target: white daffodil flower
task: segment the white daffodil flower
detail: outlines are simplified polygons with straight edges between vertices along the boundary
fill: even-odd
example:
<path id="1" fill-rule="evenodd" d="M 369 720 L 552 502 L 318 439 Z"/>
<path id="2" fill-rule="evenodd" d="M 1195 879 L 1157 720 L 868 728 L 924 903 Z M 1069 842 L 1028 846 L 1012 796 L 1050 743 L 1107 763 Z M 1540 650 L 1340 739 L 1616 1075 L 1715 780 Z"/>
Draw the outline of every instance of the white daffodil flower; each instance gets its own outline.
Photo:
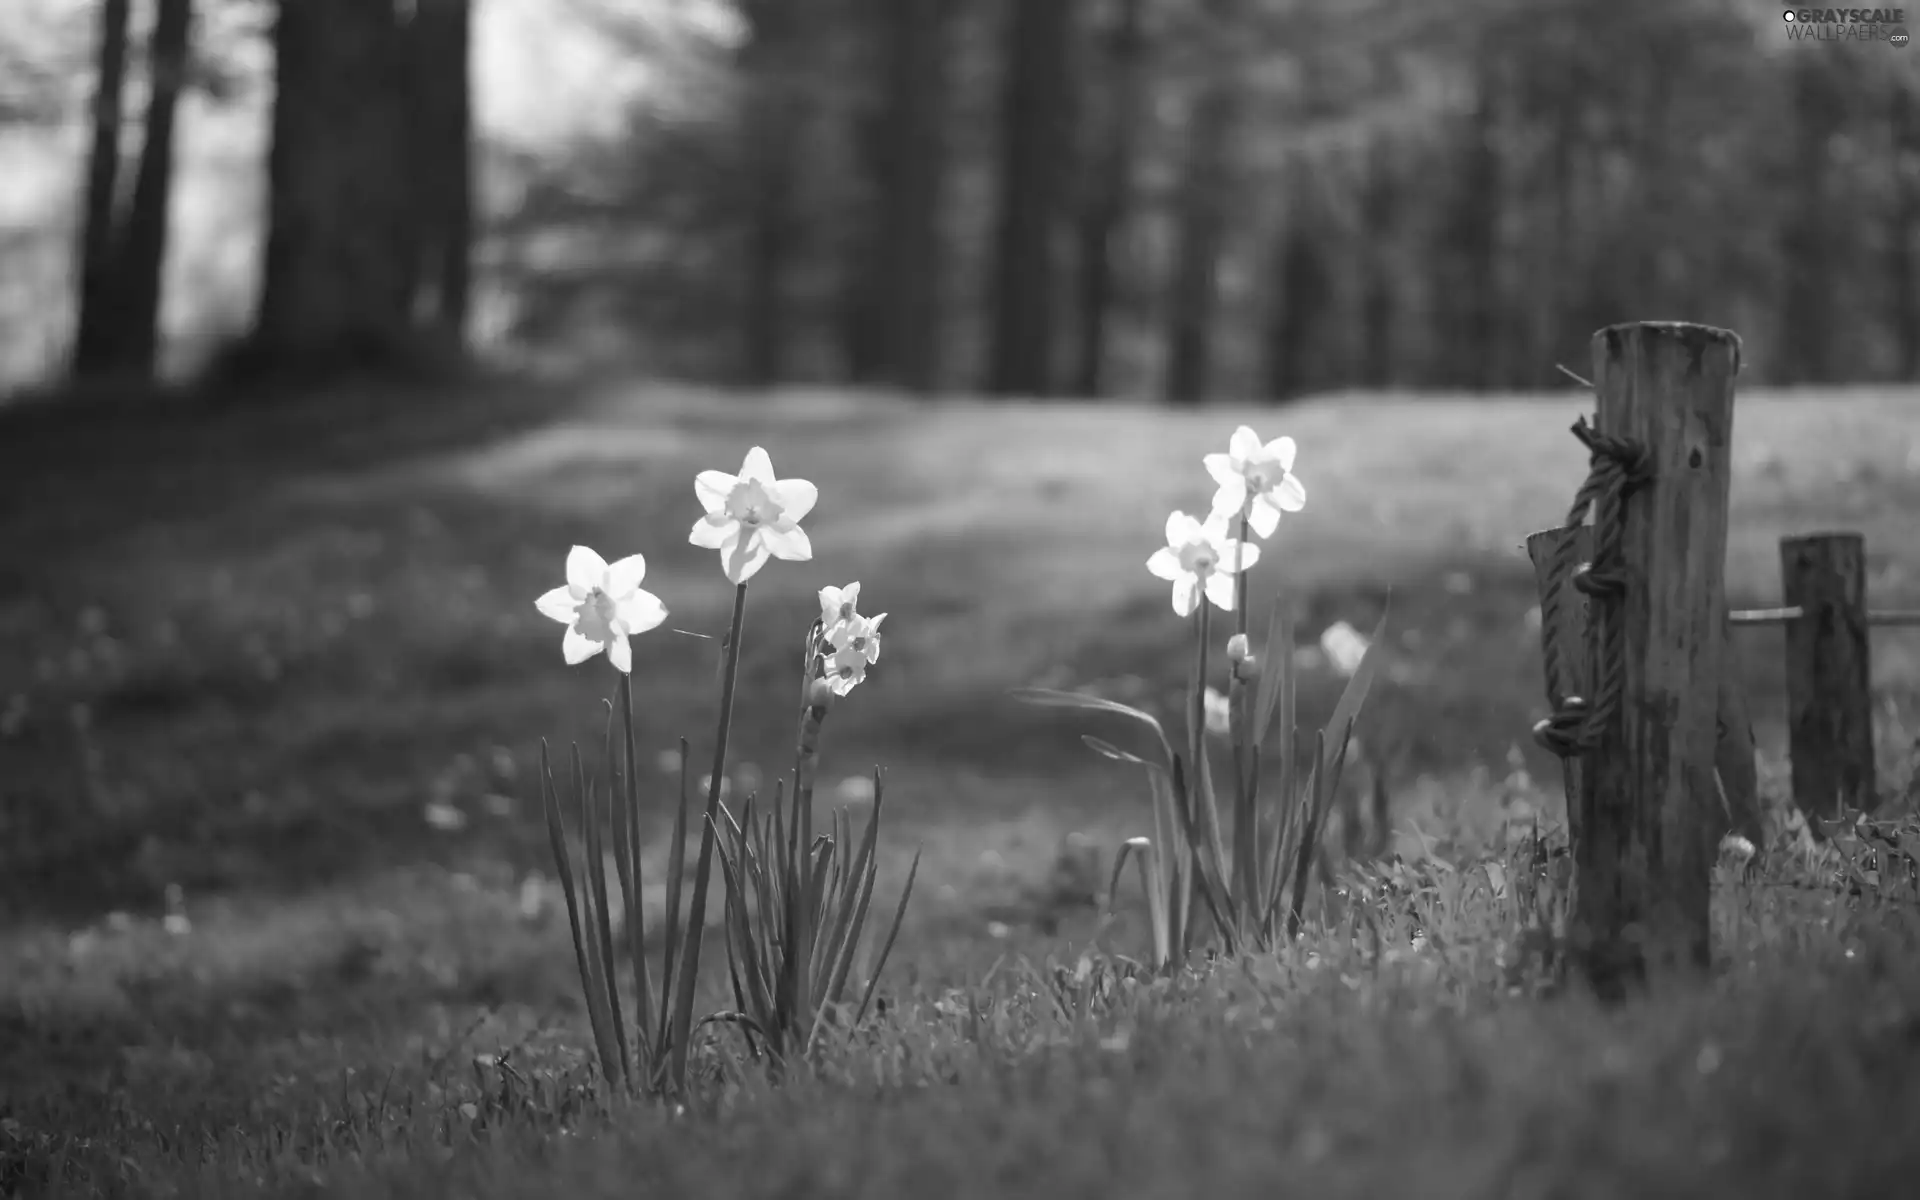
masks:
<path id="1" fill-rule="evenodd" d="M 1212 505 L 1212 515 L 1231 518 L 1245 512 L 1256 535 L 1263 539 L 1273 535 L 1283 513 L 1301 511 L 1306 497 L 1304 486 L 1292 470 L 1297 448 L 1292 437 L 1281 437 L 1263 445 L 1251 427 L 1241 426 L 1231 435 L 1229 453 L 1207 454 L 1202 461 L 1219 486 Z"/>
<path id="2" fill-rule="evenodd" d="M 1165 530 L 1167 543 L 1147 561 L 1147 568 L 1154 576 L 1172 583 L 1172 607 L 1178 616 L 1190 616 L 1199 605 L 1202 593 L 1220 609 L 1231 612 L 1235 606 L 1234 573 L 1258 563 L 1259 547 L 1228 537 L 1225 516 L 1214 516 L 1204 523 L 1178 510 L 1169 516 Z"/>
<path id="3" fill-rule="evenodd" d="M 562 647 L 566 663 L 575 666 L 605 649 L 612 664 L 623 673 L 631 673 L 630 636 L 653 629 L 664 621 L 668 612 L 658 597 L 640 588 L 645 575 L 645 559 L 636 553 L 610 565 L 591 548 L 575 545 L 566 560 L 566 584 L 539 596 L 534 603 L 541 613 L 568 626 Z"/>
<path id="4" fill-rule="evenodd" d="M 693 526 L 689 541 L 697 547 L 719 550 L 726 577 L 736 585 L 748 581 L 771 556 L 790 561 L 811 560 L 810 540 L 798 524 L 814 507 L 818 494 L 814 483 L 800 479 L 776 480 L 767 451 L 757 446 L 748 451 L 738 477 L 715 470 L 699 472 L 695 482 L 696 493 L 707 513 Z"/>
<path id="5" fill-rule="evenodd" d="M 856 614 L 836 627 L 828 639 L 836 653 L 843 652 L 859 654 L 869 663 L 877 662 L 880 651 L 880 639 L 879 626 L 888 614 L 884 613 L 871 617 Z"/>
<path id="6" fill-rule="evenodd" d="M 866 651 L 849 647 L 835 650 L 827 659 L 824 680 L 836 696 L 843 697 L 864 680 L 871 661 Z M 877 644 L 873 651 L 877 657 Z"/>
<path id="7" fill-rule="evenodd" d="M 821 621 L 829 636 L 839 625 L 852 619 L 856 615 L 858 599 L 861 585 L 857 580 L 841 588 L 829 586 L 821 588 L 818 594 L 821 607 Z"/>

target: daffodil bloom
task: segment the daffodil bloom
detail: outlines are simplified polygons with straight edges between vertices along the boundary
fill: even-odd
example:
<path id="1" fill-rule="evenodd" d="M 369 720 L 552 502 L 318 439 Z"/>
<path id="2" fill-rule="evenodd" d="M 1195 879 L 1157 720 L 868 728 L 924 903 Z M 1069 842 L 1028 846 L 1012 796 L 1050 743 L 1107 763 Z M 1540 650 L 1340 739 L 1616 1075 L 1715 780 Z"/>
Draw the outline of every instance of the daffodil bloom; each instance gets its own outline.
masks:
<path id="1" fill-rule="evenodd" d="M 866 617 L 856 614 L 836 627 L 828 639 L 835 651 L 859 654 L 869 663 L 877 662 L 880 651 L 879 626 L 888 614 L 884 613 L 871 617 Z"/>
<path id="2" fill-rule="evenodd" d="M 1190 616 L 1199 605 L 1202 593 L 1220 609 L 1231 612 L 1236 605 L 1232 574 L 1258 562 L 1259 546 L 1245 545 L 1227 536 L 1226 517 L 1216 515 L 1204 523 L 1178 510 L 1170 515 L 1165 529 L 1167 544 L 1148 559 L 1147 568 L 1154 576 L 1172 583 L 1172 607 L 1182 617 Z"/>
<path id="3" fill-rule="evenodd" d="M 836 649 L 827 659 L 824 680 L 836 696 L 845 697 L 855 686 L 864 681 L 870 661 L 866 651 L 848 648 Z M 877 645 L 873 652 L 877 655 Z"/>
<path id="4" fill-rule="evenodd" d="M 748 451 L 738 476 L 715 470 L 699 472 L 695 482 L 695 490 L 707 514 L 693 525 L 689 541 L 697 547 L 719 550 L 727 579 L 741 585 L 758 572 L 770 555 L 789 561 L 811 560 L 810 540 L 798 524 L 814 507 L 818 493 L 814 483 L 800 479 L 776 480 L 767 451 L 757 446 Z"/>
<path id="5" fill-rule="evenodd" d="M 605 649 L 612 664 L 623 673 L 631 673 L 630 636 L 650 630 L 664 622 L 668 612 L 657 596 L 639 588 L 645 574 L 644 557 L 636 553 L 610 565 L 591 548 L 575 545 L 566 560 L 566 584 L 539 596 L 534 603 L 541 613 L 568 626 L 562 647 L 566 663 L 577 665 Z"/>
<path id="6" fill-rule="evenodd" d="M 1277 529 L 1282 513 L 1301 511 L 1306 498 L 1304 486 L 1292 471 L 1297 446 L 1291 437 L 1281 437 L 1263 445 L 1251 427 L 1240 426 L 1232 436 L 1228 453 L 1207 454 L 1202 461 L 1219 486 L 1212 505 L 1212 515 L 1224 517 L 1246 515 L 1257 537 L 1268 538 Z"/>
<path id="7" fill-rule="evenodd" d="M 821 588 L 818 594 L 821 607 L 821 621 L 824 628 L 829 634 L 844 622 L 850 621 L 856 615 L 857 605 L 861 584 L 855 581 L 842 588 L 829 586 Z"/>

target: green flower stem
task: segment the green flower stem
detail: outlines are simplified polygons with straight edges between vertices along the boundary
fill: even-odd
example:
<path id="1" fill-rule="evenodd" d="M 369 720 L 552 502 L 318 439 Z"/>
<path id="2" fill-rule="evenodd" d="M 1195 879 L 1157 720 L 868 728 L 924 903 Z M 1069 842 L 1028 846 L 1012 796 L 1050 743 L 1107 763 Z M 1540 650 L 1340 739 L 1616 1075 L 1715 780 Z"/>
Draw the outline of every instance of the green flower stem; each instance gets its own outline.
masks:
<path id="1" fill-rule="evenodd" d="M 652 1009 L 651 986 L 644 947 L 644 885 L 642 875 L 642 848 L 640 836 L 632 688 L 631 675 L 620 671 L 619 689 L 622 721 L 624 730 L 625 802 L 624 824 L 615 822 L 615 836 L 625 838 L 625 856 L 629 862 L 631 879 L 627 883 L 627 927 L 636 1000 L 636 1040 L 642 1058 L 640 1064 L 642 1071 L 653 1068 L 648 1033 L 656 1027 Z"/>
<path id="2" fill-rule="evenodd" d="M 1229 713 L 1229 736 L 1234 774 L 1235 815 L 1234 892 L 1236 896 L 1245 897 L 1251 894 L 1256 864 L 1253 848 L 1257 843 L 1258 826 L 1253 789 L 1253 769 L 1258 750 L 1246 725 L 1246 686 L 1238 663 L 1230 665 L 1228 685 Z M 1244 551 L 1252 535 L 1250 516 L 1252 500 L 1249 496 L 1240 513 L 1235 553 L 1236 631 L 1244 643 L 1248 634 L 1249 583 Z"/>
<path id="3" fill-rule="evenodd" d="M 1252 501 L 1250 497 L 1244 504 L 1240 514 L 1235 554 L 1236 632 L 1244 637 L 1248 632 L 1248 579 L 1244 561 L 1244 549 L 1252 535 L 1250 519 Z"/>
<path id="4" fill-rule="evenodd" d="M 1225 859 L 1206 757 L 1205 690 L 1209 652 L 1211 602 L 1203 595 L 1195 614 L 1195 651 L 1189 693 L 1189 762 L 1186 804 L 1193 820 L 1196 843 L 1191 848 L 1196 875 L 1202 872 L 1201 860 L 1210 856 L 1214 883 L 1226 886 Z M 1219 916 L 1223 926 L 1234 921 L 1229 912 L 1222 911 Z M 1232 930 L 1222 927 L 1222 938 L 1232 939 Z M 1219 898 L 1231 905 L 1231 896 Z"/>
<path id="5" fill-rule="evenodd" d="M 688 934 L 675 997 L 675 1034 L 671 1052 L 671 1078 L 676 1086 L 683 1086 L 690 1049 L 691 1023 L 705 917 L 720 793 L 724 781 L 747 589 L 744 581 L 737 588 L 722 672 L 722 689 L 715 750 L 688 919 Z"/>
<path id="6" fill-rule="evenodd" d="M 789 992 L 795 1014 L 810 1012 L 810 952 L 815 936 L 810 926 L 811 910 L 809 888 L 812 873 L 813 801 L 818 764 L 820 734 L 829 705 L 809 705 L 803 710 L 796 747 L 789 856 L 792 874 L 786 884 L 789 901 L 784 916 L 787 959 L 783 985 Z"/>

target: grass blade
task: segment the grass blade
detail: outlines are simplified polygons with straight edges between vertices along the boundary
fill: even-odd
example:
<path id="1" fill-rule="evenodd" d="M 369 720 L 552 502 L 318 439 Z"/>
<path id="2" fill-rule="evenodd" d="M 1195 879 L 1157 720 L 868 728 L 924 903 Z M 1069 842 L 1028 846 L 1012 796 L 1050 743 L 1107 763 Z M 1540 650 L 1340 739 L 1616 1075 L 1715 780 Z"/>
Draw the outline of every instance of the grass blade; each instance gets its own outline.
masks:
<path id="1" fill-rule="evenodd" d="M 854 1025 L 858 1025 L 867 1012 L 880 976 L 900 930 L 916 876 L 922 850 L 917 848 L 892 922 L 867 982 L 860 1005 L 854 1019 Z"/>

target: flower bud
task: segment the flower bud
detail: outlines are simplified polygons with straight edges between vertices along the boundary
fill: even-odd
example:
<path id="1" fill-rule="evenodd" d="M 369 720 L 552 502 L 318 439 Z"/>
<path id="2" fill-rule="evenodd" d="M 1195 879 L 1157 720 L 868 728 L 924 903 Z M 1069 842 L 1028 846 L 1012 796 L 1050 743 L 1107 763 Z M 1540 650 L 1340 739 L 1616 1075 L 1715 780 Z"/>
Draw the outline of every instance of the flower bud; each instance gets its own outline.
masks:
<path id="1" fill-rule="evenodd" d="M 809 685 L 805 701 L 808 707 L 825 707 L 833 701 L 835 693 L 828 677 L 815 677 Z"/>
<path id="2" fill-rule="evenodd" d="M 1252 652 L 1246 635 L 1237 633 L 1229 639 L 1226 651 L 1233 677 L 1240 682 L 1248 683 L 1258 676 L 1260 665 L 1257 656 Z"/>

